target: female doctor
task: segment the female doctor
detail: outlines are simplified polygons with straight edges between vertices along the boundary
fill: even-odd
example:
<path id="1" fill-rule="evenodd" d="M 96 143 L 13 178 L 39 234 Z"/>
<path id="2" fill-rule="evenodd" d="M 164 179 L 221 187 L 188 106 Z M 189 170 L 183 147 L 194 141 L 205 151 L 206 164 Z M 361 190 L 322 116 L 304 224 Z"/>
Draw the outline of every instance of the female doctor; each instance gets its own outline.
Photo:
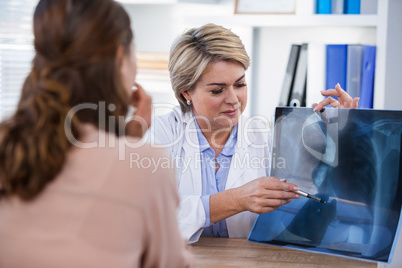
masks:
<path id="1" fill-rule="evenodd" d="M 242 115 L 247 103 L 247 87 L 245 71 L 249 66 L 249 58 L 239 37 L 226 28 L 212 24 L 208 24 L 198 28 L 189 30 L 179 37 L 172 46 L 170 53 L 169 68 L 172 86 L 180 106 L 175 108 L 169 113 L 155 118 L 149 133 L 150 142 L 166 148 L 174 159 L 177 167 L 177 175 L 178 189 L 181 199 L 178 216 L 181 233 L 191 243 L 198 241 L 200 236 L 226 237 L 247 237 L 258 214 L 270 212 L 300 196 L 292 191 L 299 190 L 296 185 L 269 176 L 270 150 L 271 135 L 268 127 L 260 122 L 246 118 Z M 320 109 L 329 104 L 334 107 L 351 107 L 357 104 L 357 100 L 352 100 L 339 86 L 322 94 L 339 96 L 339 102 L 329 97 L 315 108 Z"/>

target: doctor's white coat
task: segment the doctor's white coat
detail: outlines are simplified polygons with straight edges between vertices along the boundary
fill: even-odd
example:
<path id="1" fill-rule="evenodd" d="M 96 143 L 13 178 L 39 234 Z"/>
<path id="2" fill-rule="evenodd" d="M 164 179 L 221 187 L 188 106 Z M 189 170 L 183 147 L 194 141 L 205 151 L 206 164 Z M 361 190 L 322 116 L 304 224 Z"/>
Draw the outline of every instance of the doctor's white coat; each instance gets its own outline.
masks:
<path id="1" fill-rule="evenodd" d="M 172 111 L 164 115 L 155 117 L 151 127 L 146 136 L 147 142 L 166 148 L 169 152 L 177 169 L 177 177 L 178 191 L 181 199 L 178 214 L 178 219 L 181 232 L 184 238 L 189 239 L 189 243 L 197 242 L 202 232 L 206 220 L 204 207 L 201 201 L 202 189 L 200 152 L 194 117 L 191 111 L 183 114 L 179 107 L 175 107 Z M 241 116 L 238 125 L 238 130 L 236 148 L 232 159 L 225 189 L 235 188 L 260 177 L 269 175 L 271 133 L 267 123 L 263 124 L 262 121 Z M 248 236 L 257 215 L 250 212 L 243 212 L 226 219 L 229 237 L 244 238 Z"/>

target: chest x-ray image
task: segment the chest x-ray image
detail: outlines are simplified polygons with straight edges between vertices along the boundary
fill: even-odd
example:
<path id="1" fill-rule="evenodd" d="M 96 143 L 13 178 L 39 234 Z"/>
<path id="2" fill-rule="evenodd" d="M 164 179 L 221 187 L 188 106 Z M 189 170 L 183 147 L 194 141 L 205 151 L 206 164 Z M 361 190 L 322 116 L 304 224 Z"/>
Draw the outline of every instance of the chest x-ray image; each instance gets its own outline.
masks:
<path id="1" fill-rule="evenodd" d="M 402 111 L 350 109 L 326 109 L 321 112 L 314 112 L 312 108 L 300 108 L 278 107 L 275 114 L 274 137 L 271 164 L 271 176 L 288 179 L 287 181 L 298 185 L 300 189 L 322 199 L 325 203 L 302 197 L 272 212 L 258 216 L 249 235 L 248 241 L 264 243 L 311 251 L 382 262 L 390 262 L 396 243 L 400 222 L 402 198 L 402 159 L 401 155 L 402 137 Z M 278 166 L 274 164 L 280 157 L 282 165 Z"/>

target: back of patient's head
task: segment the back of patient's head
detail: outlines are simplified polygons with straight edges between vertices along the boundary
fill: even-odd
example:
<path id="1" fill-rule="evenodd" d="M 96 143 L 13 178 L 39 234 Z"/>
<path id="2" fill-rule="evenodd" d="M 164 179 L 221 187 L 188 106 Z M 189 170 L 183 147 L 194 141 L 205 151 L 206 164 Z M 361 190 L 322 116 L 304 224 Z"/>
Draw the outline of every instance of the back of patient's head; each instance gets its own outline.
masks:
<path id="1" fill-rule="evenodd" d="M 0 184 L 3 196 L 17 196 L 25 200 L 30 200 L 37 196 L 44 188 L 61 171 L 67 152 L 72 146 L 65 133 L 64 124 L 69 111 L 78 104 L 90 103 L 97 105 L 104 103 L 106 108 L 110 104 L 114 104 L 115 109 L 106 109 L 104 117 L 105 121 L 100 124 L 99 109 L 81 109 L 71 119 L 71 130 L 76 138 L 80 137 L 79 124 L 84 123 L 109 126 L 109 119 L 125 115 L 128 109 L 128 97 L 123 85 L 117 54 L 118 48 L 123 47 L 124 54 L 130 53 L 130 45 L 133 37 L 128 15 L 120 5 L 112 0 L 40 0 L 34 14 L 34 45 L 36 53 L 32 63 L 32 68 L 24 83 L 16 113 L 0 124 Z M 114 130 L 118 129 L 117 122 Z"/>
<path id="2" fill-rule="evenodd" d="M 246 71 L 250 64 L 250 60 L 242 42 L 238 36 L 228 29 L 214 24 L 207 24 L 198 28 L 190 29 L 176 39 L 171 48 L 169 62 L 169 69 L 172 86 L 176 97 L 180 104 L 182 111 L 185 112 L 190 110 L 190 106 L 186 105 L 186 100 L 181 93 L 186 90 L 190 91 L 194 89 L 202 74 L 213 64 L 219 61 L 232 61 L 240 63 Z"/>

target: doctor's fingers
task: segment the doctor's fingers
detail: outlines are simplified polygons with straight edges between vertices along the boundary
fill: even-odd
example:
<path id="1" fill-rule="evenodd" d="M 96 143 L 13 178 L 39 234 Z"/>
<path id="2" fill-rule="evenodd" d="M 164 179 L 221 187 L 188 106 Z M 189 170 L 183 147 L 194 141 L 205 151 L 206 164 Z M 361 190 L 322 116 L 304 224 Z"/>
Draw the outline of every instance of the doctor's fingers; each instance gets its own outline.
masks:
<path id="1" fill-rule="evenodd" d="M 295 199 L 300 198 L 300 195 L 296 193 L 291 191 L 277 190 L 266 190 L 263 195 L 259 196 L 262 198 L 265 198 L 266 200 L 273 199 L 283 200 L 286 199 Z"/>
<path id="2" fill-rule="evenodd" d="M 353 108 L 354 100 L 345 90 L 344 91 L 338 83 L 335 87 L 335 89 L 329 89 L 321 92 L 323 96 L 333 96 L 337 97 L 340 105 L 338 108 Z"/>
<path id="3" fill-rule="evenodd" d="M 345 99 L 346 100 L 352 99 L 346 91 L 342 89 L 338 82 L 338 84 L 334 87 L 336 88 L 332 89 L 322 90 L 321 93 L 322 95 L 327 97 L 330 96 L 341 97 Z"/>
<path id="4" fill-rule="evenodd" d="M 338 82 L 338 84 L 335 87 L 335 89 L 338 94 L 338 99 L 341 105 L 341 107 L 348 108 L 353 108 L 353 98 L 344 90 L 341 87 Z"/>
<path id="5" fill-rule="evenodd" d="M 290 183 L 285 182 L 287 181 L 277 179 L 276 177 L 264 177 L 260 179 L 259 182 L 258 186 L 259 186 L 264 189 L 269 190 L 279 190 L 290 191 L 294 191 L 298 190 L 298 189 L 297 185 Z"/>
<path id="6" fill-rule="evenodd" d="M 264 199 L 257 202 L 256 202 L 254 206 L 251 206 L 251 212 L 259 214 L 270 212 L 271 212 L 275 210 L 279 207 L 283 205 L 285 205 L 291 202 L 291 199 Z"/>
<path id="7" fill-rule="evenodd" d="M 329 105 L 334 108 L 338 108 L 340 107 L 340 103 L 338 101 L 331 97 L 329 97 L 323 100 L 319 103 L 317 105 L 313 105 L 315 106 L 314 111 L 321 111 L 325 106 Z"/>
<path id="8" fill-rule="evenodd" d="M 356 97 L 353 99 L 352 109 L 353 108 L 358 108 L 358 103 L 360 98 Z"/>

